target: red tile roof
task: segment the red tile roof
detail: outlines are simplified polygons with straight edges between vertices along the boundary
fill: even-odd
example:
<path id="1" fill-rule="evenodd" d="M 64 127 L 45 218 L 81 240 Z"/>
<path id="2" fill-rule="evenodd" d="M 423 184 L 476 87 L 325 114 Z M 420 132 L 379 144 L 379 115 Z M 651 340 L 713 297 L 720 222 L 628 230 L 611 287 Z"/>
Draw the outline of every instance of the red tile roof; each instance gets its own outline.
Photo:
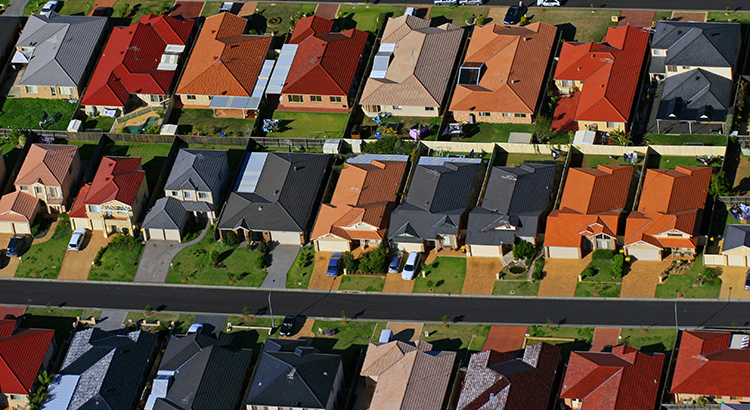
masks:
<path id="1" fill-rule="evenodd" d="M 712 172 L 712 167 L 686 167 L 678 166 L 673 170 L 648 170 L 642 187 L 638 211 L 630 214 L 627 220 L 625 236 L 625 247 L 642 241 L 659 248 L 680 247 L 695 248 L 697 244 L 697 236 L 708 193 Z M 653 235 L 665 234 L 673 229 L 693 236 L 690 238 L 668 237 L 657 237 Z"/>
<path id="2" fill-rule="evenodd" d="M 333 95 L 348 96 L 368 38 L 368 33 L 355 29 L 351 29 L 338 33 L 332 33 L 333 21 L 314 15 L 298 21 L 288 43 L 299 45 L 284 87 L 282 94 Z"/>
<path id="3" fill-rule="evenodd" d="M 28 395 L 36 379 L 54 335 L 54 330 L 38 329 L 18 329 L 14 334 L 0 334 L 0 393 L 10 394 Z M 14 327 L 16 322 L 12 320 L 0 320 L 0 329 L 4 328 L 8 323 Z"/>
<path id="4" fill-rule="evenodd" d="M 19 317 L 23 315 L 26 311 L 26 307 L 22 306 L 10 306 L 6 305 L 4 306 L 0 306 L 0 319 L 14 319 Z M 0 336 L 4 335 L 3 334 L 2 330 L 0 330 Z"/>
<path id="5" fill-rule="evenodd" d="M 637 90 L 639 89 L 644 58 L 649 44 L 649 32 L 632 26 L 610 27 L 602 43 L 585 43 L 567 42 L 563 44 L 554 77 L 555 80 L 573 80 L 584 81 L 575 115 L 575 121 L 597 121 L 628 122 L 633 108 Z"/>
<path id="6" fill-rule="evenodd" d="M 750 350 L 730 349 L 732 334 L 724 332 L 713 332 L 683 331 L 670 392 L 675 393 L 721 396 L 750 396 L 750 380 L 747 376 L 750 372 Z"/>
<path id="7" fill-rule="evenodd" d="M 73 162 L 77 155 L 78 150 L 77 146 L 72 145 L 32 144 L 15 181 L 14 185 L 29 185 L 38 182 L 46 186 L 61 186 L 68 175 Z"/>
<path id="8" fill-rule="evenodd" d="M 651 355 L 643 353 L 629 346 L 622 345 L 614 348 L 611 353 L 589 352 L 573 352 L 570 357 L 560 396 L 561 398 L 578 399 L 583 401 L 585 408 L 601 410 L 632 410 L 653 409 L 658 399 L 660 381 L 666 355 L 659 353 Z"/>
<path id="9" fill-rule="evenodd" d="M 140 170 L 141 159 L 126 157 L 104 157 L 92 182 L 83 186 L 71 210 L 70 217 L 86 217 L 86 205 L 100 205 L 112 201 L 117 201 L 132 206 L 134 202 L 145 177 L 145 171 Z"/>
<path id="10" fill-rule="evenodd" d="M 207 95 L 250 96 L 259 75 L 273 38 L 272 36 L 243 35 L 248 20 L 228 13 L 222 13 L 206 19 L 190 56 L 176 92 L 178 94 Z"/>
<path id="11" fill-rule="evenodd" d="M 191 20 L 181 20 L 168 16 L 146 15 L 135 25 L 114 28 L 107 43 L 82 100 L 83 105 L 123 106 L 131 94 L 166 95 L 175 74 L 175 70 L 157 70 L 163 53 L 168 45 L 185 45 L 195 22 Z"/>

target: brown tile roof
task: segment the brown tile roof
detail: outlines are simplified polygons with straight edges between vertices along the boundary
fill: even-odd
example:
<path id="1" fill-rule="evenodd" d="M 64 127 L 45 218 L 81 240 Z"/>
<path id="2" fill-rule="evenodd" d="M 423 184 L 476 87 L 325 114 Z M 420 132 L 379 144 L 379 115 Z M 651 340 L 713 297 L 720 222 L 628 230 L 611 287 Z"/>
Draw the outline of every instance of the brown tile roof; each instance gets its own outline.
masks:
<path id="1" fill-rule="evenodd" d="M 228 13 L 223 13 L 206 19 L 194 47 L 177 90 L 175 94 L 246 96 L 250 96 L 257 80 L 273 37 L 265 36 L 243 35 L 247 20 Z"/>
<path id="2" fill-rule="evenodd" d="M 38 210 L 38 198 L 20 191 L 16 191 L 3 196 L 0 199 L 0 221 L 19 222 L 24 222 L 31 223 Z"/>
<path id="3" fill-rule="evenodd" d="M 382 239 L 388 226 L 389 217 L 397 196 L 407 165 L 407 161 L 380 161 L 374 160 L 369 164 L 345 164 L 340 176 L 330 204 L 323 204 L 320 211 L 311 238 L 316 239 L 330 234 L 347 240 L 358 239 Z M 370 226 L 373 230 L 361 229 L 356 229 L 360 223 Z"/>
<path id="4" fill-rule="evenodd" d="M 378 104 L 387 105 L 419 106 L 441 106 L 463 37 L 463 29 L 447 23 L 437 27 L 429 27 L 430 20 L 408 15 L 389 19 L 380 44 L 395 43 L 395 49 L 384 79 L 368 78 L 360 101 L 362 105 Z"/>
<path id="5" fill-rule="evenodd" d="M 400 341 L 395 341 L 383 344 L 375 343 L 369 343 L 365 359 L 361 370 L 360 375 L 365 376 L 378 376 L 400 360 L 405 354 L 415 350 L 428 351 L 432 350 L 432 345 L 426 342 L 418 341 L 414 344 L 407 343 Z"/>
<path id="6" fill-rule="evenodd" d="M 60 186 L 62 185 L 75 158 L 78 154 L 78 146 L 69 145 L 32 144 L 16 178 L 15 185 L 28 185 L 39 182 L 46 186 Z"/>
<path id="7" fill-rule="evenodd" d="M 556 27 L 542 22 L 538 22 L 524 27 L 509 27 L 492 24 L 474 28 L 464 62 L 484 63 L 486 70 L 482 75 L 477 85 L 457 85 L 449 108 L 453 111 L 509 112 L 533 114 L 536 110 L 542 89 L 545 85 L 547 64 L 553 51 L 557 31 Z"/>

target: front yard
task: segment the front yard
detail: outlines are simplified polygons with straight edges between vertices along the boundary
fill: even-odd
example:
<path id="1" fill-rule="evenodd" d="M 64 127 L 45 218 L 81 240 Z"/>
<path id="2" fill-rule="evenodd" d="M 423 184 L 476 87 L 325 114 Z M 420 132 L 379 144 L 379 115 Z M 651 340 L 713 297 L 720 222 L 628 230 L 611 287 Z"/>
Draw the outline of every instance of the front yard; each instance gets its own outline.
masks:
<path id="1" fill-rule="evenodd" d="M 129 282 L 133 281 L 136 273 L 143 249 L 143 245 L 141 244 L 136 248 L 132 249 L 123 247 L 117 247 L 109 246 L 103 251 L 100 264 L 92 266 L 89 276 L 89 280 L 102 281 Z"/>
<path id="2" fill-rule="evenodd" d="M 527 339 L 527 346 L 539 342 L 543 342 L 561 346 L 563 360 L 566 361 L 572 351 L 585 351 L 589 349 L 593 340 L 594 328 L 558 326 L 559 325 L 550 324 L 545 326 L 530 326 L 527 332 L 529 336 Z"/>
<path id="3" fill-rule="evenodd" d="M 615 298 L 620 296 L 621 288 L 621 284 L 619 283 L 584 282 L 579 282 L 576 287 L 575 293 L 575 297 L 596 297 Z"/>
<path id="4" fill-rule="evenodd" d="M 262 16 L 259 20 L 253 19 L 253 29 L 277 36 L 284 36 L 290 31 L 294 24 L 292 17 L 298 18 L 305 14 L 311 14 L 315 11 L 316 3 L 272 3 L 262 2 L 258 4 L 255 14 Z M 275 25 L 269 22 L 276 18 L 279 19 L 279 23 Z"/>
<path id="5" fill-rule="evenodd" d="M 440 324 L 424 324 L 423 331 L 429 333 L 428 337 L 421 335 L 420 340 L 426 341 L 433 344 L 433 350 L 440 350 L 457 351 L 456 359 L 459 363 L 468 364 L 470 354 L 481 351 L 485 341 L 489 332 L 490 326 L 484 325 L 465 325 L 452 323 L 447 326 Z"/>
<path id="6" fill-rule="evenodd" d="M 58 346 L 62 346 L 65 340 L 73 329 L 72 325 L 75 323 L 75 318 L 83 315 L 85 310 L 79 309 L 71 309 L 51 307 L 52 308 L 36 308 L 30 307 L 26 309 L 24 327 L 32 328 L 51 329 L 55 331 L 55 340 Z"/>
<path id="7" fill-rule="evenodd" d="M 52 239 L 45 242 L 31 246 L 21 257 L 21 261 L 14 277 L 25 278 L 57 279 L 67 248 L 68 243 L 71 235 L 68 234 L 60 238 Z"/>
<path id="8" fill-rule="evenodd" d="M 426 272 L 426 277 L 422 277 L 421 273 L 418 274 L 414 284 L 413 293 L 461 294 L 466 273 L 466 259 L 459 257 L 437 257 L 432 264 L 422 266 L 420 269 Z"/>
<path id="9" fill-rule="evenodd" d="M 620 10 L 598 9 L 542 8 L 531 8 L 527 14 L 530 23 L 541 21 L 558 27 L 561 32 L 561 38 L 566 41 L 591 42 L 589 41 L 601 42 L 606 33 L 608 27 L 617 25 L 617 23 L 611 21 L 611 17 L 620 15 Z"/>
<path id="10" fill-rule="evenodd" d="M 676 336 L 676 330 L 672 329 L 649 328 L 643 327 L 641 328 L 623 328 L 620 335 L 621 339 L 621 343 L 627 343 L 628 345 L 647 353 L 655 352 L 662 353 L 671 351 L 674 347 Z"/>
<path id="11" fill-rule="evenodd" d="M 268 117 L 279 121 L 278 131 L 268 133 L 267 137 L 292 138 L 342 138 L 348 121 L 349 113 L 323 113 L 282 111 L 278 110 Z"/>
<path id="12" fill-rule="evenodd" d="M 0 128 L 21 129 L 38 129 L 42 128 L 50 130 L 66 130 L 75 109 L 76 105 L 62 100 L 57 100 L 37 98 L 10 98 L 0 97 Z M 41 122 L 45 112 L 47 112 L 49 117 L 54 117 L 59 113 L 61 119 L 54 124 L 47 125 L 43 127 L 38 124 Z"/>
<path id="13" fill-rule="evenodd" d="M 383 276 L 344 275 L 341 280 L 339 290 L 357 290 L 367 292 L 380 292 L 383 290 L 385 283 L 385 277 Z"/>
<path id="14" fill-rule="evenodd" d="M 722 282 L 720 278 L 715 279 L 712 283 L 708 282 L 702 284 L 697 281 L 698 276 L 704 268 L 701 254 L 696 258 L 693 268 L 682 274 L 670 274 L 665 283 L 657 285 L 655 296 L 657 298 L 664 298 L 673 299 L 677 296 L 687 298 L 718 298 Z"/>
<path id="15" fill-rule="evenodd" d="M 307 289 L 311 278 L 314 266 L 314 258 L 315 254 L 314 245 L 300 250 L 295 261 L 287 274 L 287 280 L 286 287 L 294 289 Z"/>

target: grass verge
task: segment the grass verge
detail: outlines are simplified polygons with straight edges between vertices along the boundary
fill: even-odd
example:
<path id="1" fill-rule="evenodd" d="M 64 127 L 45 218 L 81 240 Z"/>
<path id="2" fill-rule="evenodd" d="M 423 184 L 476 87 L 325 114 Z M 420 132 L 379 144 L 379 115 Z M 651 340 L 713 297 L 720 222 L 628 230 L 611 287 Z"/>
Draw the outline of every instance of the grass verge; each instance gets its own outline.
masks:
<path id="1" fill-rule="evenodd" d="M 617 283 L 582 282 L 579 282 L 576 287 L 575 294 L 576 297 L 600 297 L 615 298 L 620 296 L 621 288 L 621 284 Z"/>
<path id="2" fill-rule="evenodd" d="M 493 295 L 505 295 L 528 296 L 536 296 L 539 290 L 540 282 L 522 281 L 514 281 L 505 280 L 501 281 L 495 281 Z"/>
<path id="3" fill-rule="evenodd" d="M 302 249 L 297 256 L 294 263 L 287 274 L 287 280 L 286 287 L 292 289 L 307 289 L 311 278 L 314 266 L 314 259 L 315 251 L 313 246 L 308 247 L 310 248 Z M 303 259 L 305 263 L 298 262 Z"/>
<path id="4" fill-rule="evenodd" d="M 382 292 L 385 284 L 385 277 L 379 276 L 358 276 L 346 275 L 342 277 L 339 290 L 357 290 L 367 292 Z"/>

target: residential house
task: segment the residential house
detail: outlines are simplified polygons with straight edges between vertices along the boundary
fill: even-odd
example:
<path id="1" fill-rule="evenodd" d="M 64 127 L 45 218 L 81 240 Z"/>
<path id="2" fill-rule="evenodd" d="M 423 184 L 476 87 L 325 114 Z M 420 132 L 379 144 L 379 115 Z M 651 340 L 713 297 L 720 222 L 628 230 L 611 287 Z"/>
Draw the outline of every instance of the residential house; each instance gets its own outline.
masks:
<path id="1" fill-rule="evenodd" d="M 184 52 L 195 22 L 191 20 L 183 20 L 165 15 L 157 16 L 150 14 L 142 17 L 137 23 L 127 27 L 115 27 L 111 34 L 81 102 L 89 116 L 104 115 L 112 117 L 132 111 L 145 105 L 166 108 L 166 101 L 180 61 L 180 56 Z"/>
<path id="2" fill-rule="evenodd" d="M 660 397 L 660 381 L 664 367 L 665 357 L 664 353 L 644 353 L 624 344 L 613 348 L 611 352 L 572 352 L 568 362 L 560 396 L 568 407 L 574 409 L 622 410 L 631 409 L 654 409 Z"/>
<path id="3" fill-rule="evenodd" d="M 478 206 L 471 210 L 468 217 L 466 240 L 467 255 L 478 257 L 501 257 L 511 251 L 516 240 L 520 239 L 536 244 L 543 222 L 542 218 L 552 205 L 556 194 L 555 185 L 558 167 L 555 163 L 525 163 L 517 167 L 493 167 Z"/>
<path id="4" fill-rule="evenodd" d="M 732 334 L 727 332 L 683 331 L 671 385 L 671 393 L 675 395 L 675 402 L 680 403 L 686 401 L 696 400 L 701 396 L 712 396 L 715 402 L 732 403 L 745 403 L 750 402 L 750 379 L 744 376 L 750 371 L 750 351 L 745 348 L 748 336 L 744 334 Z"/>
<path id="5" fill-rule="evenodd" d="M 18 38 L 22 25 L 22 18 L 14 16 L 0 16 L 0 79 L 4 79 L 6 71 L 10 67 L 11 57 L 14 53 L 14 46 Z"/>
<path id="6" fill-rule="evenodd" d="M 734 266 L 745 267 L 750 266 L 750 225 L 738 224 L 728 224 L 725 229 L 721 253 L 723 257 L 723 264 L 727 266 Z"/>
<path id="7" fill-rule="evenodd" d="M 84 86 L 98 55 L 98 50 L 104 39 L 107 18 L 91 16 L 63 16 L 53 12 L 48 16 L 33 14 L 29 16 L 16 45 L 16 52 L 12 61 L 14 67 L 23 70 L 19 83 L 22 97 L 57 99 L 79 99 Z"/>
<path id="8" fill-rule="evenodd" d="M 41 371 L 51 371 L 52 359 L 57 350 L 54 339 L 54 330 L 19 328 L 17 320 L 0 320 L 0 408 L 15 410 L 27 409 L 30 395 L 38 386 L 37 376 Z"/>
<path id="9" fill-rule="evenodd" d="M 409 186 L 409 190 L 405 201 L 394 209 L 389 222 L 388 237 L 393 246 L 406 252 L 424 252 L 430 249 L 458 249 L 463 239 L 461 233 L 465 229 L 468 213 L 475 203 L 484 175 L 485 166 L 480 159 L 470 158 L 435 157 L 423 157 L 419 161 Z"/>
<path id="10" fill-rule="evenodd" d="M 559 208 L 553 211 L 548 215 L 545 236 L 545 256 L 549 258 L 580 259 L 590 251 L 598 249 L 615 249 L 617 244 L 618 228 L 625 215 L 625 208 L 628 200 L 633 172 L 633 166 L 598 165 L 597 169 L 579 168 L 569 168 Z"/>
<path id="11" fill-rule="evenodd" d="M 0 233 L 27 234 L 31 234 L 31 226 L 35 221 L 39 212 L 41 211 L 41 205 L 39 199 L 32 195 L 19 191 L 14 192 L 4 195 L 0 199 Z"/>
<path id="12" fill-rule="evenodd" d="M 678 166 L 673 170 L 648 169 L 644 181 L 637 210 L 629 214 L 626 224 L 624 246 L 626 253 L 640 260 L 661 260 L 666 253 L 674 252 L 695 254 L 704 210 L 713 169 L 712 167 L 688 167 Z"/>
<path id="13" fill-rule="evenodd" d="M 381 112 L 389 112 L 398 117 L 437 117 L 441 115 L 441 108 L 447 97 L 451 77 L 463 39 L 464 30 L 448 22 L 436 27 L 431 27 L 431 20 L 408 15 L 388 19 L 373 65 L 360 99 L 360 104 L 365 114 L 370 117 L 376 116 Z"/>
<path id="14" fill-rule="evenodd" d="M 135 409 L 141 397 L 158 352 L 158 338 L 156 334 L 140 330 L 130 331 L 123 329 L 116 331 L 105 331 L 98 328 L 89 328 L 74 333 L 59 373 L 55 375 L 48 389 L 48 398 L 42 406 L 43 410 L 67 409 L 72 410 L 85 410 L 95 408 L 130 410 Z"/>
<path id="15" fill-rule="evenodd" d="M 256 118 L 258 111 L 274 62 L 267 59 L 273 36 L 246 35 L 248 20 L 226 12 L 216 15 L 206 18 L 176 90 L 179 102 L 183 107 L 191 109 L 212 109 L 215 117 L 245 118 L 252 119 Z"/>
<path id="16" fill-rule="evenodd" d="M 295 111 L 332 112 L 349 112 L 353 100 L 357 92 L 359 83 L 356 78 L 364 69 L 367 59 L 364 52 L 368 42 L 368 33 L 354 28 L 339 32 L 332 32 L 334 21 L 316 15 L 298 20 L 287 44 L 283 46 L 281 53 L 289 52 L 293 55 L 290 67 L 285 65 L 285 59 L 279 57 L 273 77 L 286 74 L 277 109 Z M 278 88 L 269 88 L 268 94 L 277 94 Z"/>
<path id="17" fill-rule="evenodd" d="M 230 193 L 221 215 L 217 226 L 222 236 L 228 231 L 234 231 L 240 239 L 274 241 L 283 244 L 295 244 L 300 245 L 305 244 L 327 179 L 329 157 L 323 154 L 271 152 L 251 152 L 246 155 L 233 192 Z"/>
<path id="18" fill-rule="evenodd" d="M 627 131 L 636 106 L 635 102 L 639 94 L 645 57 L 649 42 L 649 31 L 628 25 L 619 27 L 609 27 L 602 43 L 590 43 L 567 42 L 563 43 L 554 76 L 555 85 L 564 96 L 572 94 L 571 98 L 576 98 L 574 112 L 564 114 L 572 116 L 572 120 L 577 122 L 578 130 Z"/>
<path id="19" fill-rule="evenodd" d="M 48 213 L 67 212 L 83 171 L 77 145 L 32 144 L 20 169 L 14 183 L 16 190 L 38 198 L 45 204 Z"/>
<path id="20" fill-rule="evenodd" d="M 675 133 L 667 127 L 684 121 L 688 123 L 688 132 L 692 133 L 696 125 L 711 124 L 721 130 L 726 117 L 731 98 L 733 79 L 720 76 L 712 72 L 700 68 L 668 77 L 664 82 L 656 114 L 658 125 L 657 131 Z"/>
<path id="21" fill-rule="evenodd" d="M 311 340 L 267 339 L 257 364 L 246 403 L 247 410 L 263 410 L 271 408 L 281 408 L 293 410 L 335 410 L 339 404 L 339 394 L 343 393 L 344 377 L 342 358 L 338 355 L 321 353 L 311 345 Z"/>
<path id="22" fill-rule="evenodd" d="M 350 251 L 359 246 L 376 246 L 385 238 L 391 211 L 396 205 L 396 201 L 403 185 L 408 164 L 408 156 L 366 154 L 348 159 L 341 172 L 331 200 L 329 204 L 322 204 L 311 237 L 317 251 Z"/>
<path id="23" fill-rule="evenodd" d="M 172 335 L 162 357 L 148 397 L 144 409 L 149 410 L 236 410 L 240 405 L 251 373 L 252 350 L 231 347 L 233 336 L 219 331 L 218 334 L 193 333 L 185 336 Z"/>
<path id="24" fill-rule="evenodd" d="M 518 359 L 512 355 L 491 350 L 486 350 L 472 355 L 466 372 L 456 410 L 471 410 L 488 409 L 503 410 L 507 409 L 546 410 L 550 408 L 561 350 L 559 346 L 540 342 L 526 346 L 523 357 Z"/>
<path id="25" fill-rule="evenodd" d="M 454 120 L 461 122 L 478 122 L 532 124 L 533 115 L 538 112 L 547 92 L 547 76 L 550 60 L 556 49 L 557 27 L 545 23 L 538 22 L 525 26 L 508 27 L 494 24 L 474 27 L 464 61 L 460 68 L 457 83 L 450 106 Z"/>
<path id="26" fill-rule="evenodd" d="M 113 233 L 122 233 L 126 234 L 138 228 L 135 224 L 138 220 L 147 201 L 148 189 L 145 173 L 141 167 L 141 159 L 128 157 L 113 157 L 105 156 L 101 161 L 93 181 L 84 185 L 81 189 L 70 213 L 70 219 L 74 229 L 82 228 L 101 231 L 105 237 Z"/>
<path id="27" fill-rule="evenodd" d="M 142 227 L 146 239 L 155 239 L 180 241 L 187 221 L 191 217 L 212 224 L 217 217 L 227 190 L 230 175 L 227 151 L 181 149 L 178 153 L 164 188 L 165 197 L 158 199 L 145 217 Z"/>
<path id="28" fill-rule="evenodd" d="M 453 378 L 453 369 L 457 352 L 443 351 L 434 351 L 431 344 L 423 341 L 418 341 L 414 344 L 394 341 L 387 343 L 369 343 L 360 375 L 365 376 L 369 386 L 375 383 L 375 388 L 369 409 L 376 410 L 439 409 L 445 406 L 448 385 Z"/>

